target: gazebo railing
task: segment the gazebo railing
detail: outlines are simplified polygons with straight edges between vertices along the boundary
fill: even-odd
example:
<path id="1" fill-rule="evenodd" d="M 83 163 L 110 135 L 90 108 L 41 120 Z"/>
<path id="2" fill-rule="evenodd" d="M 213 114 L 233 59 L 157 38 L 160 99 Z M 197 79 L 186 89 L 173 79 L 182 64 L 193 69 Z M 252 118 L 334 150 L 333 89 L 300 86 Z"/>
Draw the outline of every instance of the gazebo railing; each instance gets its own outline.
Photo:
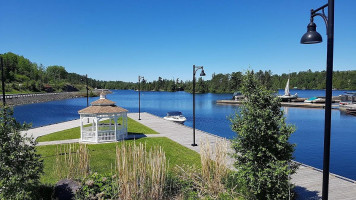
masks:
<path id="1" fill-rule="evenodd" d="M 88 129 L 89 130 L 84 130 L 84 127 L 82 133 L 83 134 L 82 139 L 84 141 L 96 142 L 95 141 L 96 139 L 95 135 L 95 131 L 92 131 Z"/>
<path id="2" fill-rule="evenodd" d="M 101 141 L 115 141 L 115 130 L 104 130 L 102 131 L 98 131 L 98 139 L 99 143 Z"/>

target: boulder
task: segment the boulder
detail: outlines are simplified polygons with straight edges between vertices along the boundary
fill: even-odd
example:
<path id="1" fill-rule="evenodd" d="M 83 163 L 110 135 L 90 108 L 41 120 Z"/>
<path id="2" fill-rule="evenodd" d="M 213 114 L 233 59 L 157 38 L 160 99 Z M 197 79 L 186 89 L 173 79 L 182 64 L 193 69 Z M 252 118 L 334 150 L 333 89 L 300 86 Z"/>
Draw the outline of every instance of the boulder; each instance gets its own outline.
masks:
<path id="1" fill-rule="evenodd" d="M 69 200 L 74 199 L 76 192 L 80 189 L 81 185 L 79 182 L 69 179 L 63 179 L 59 181 L 56 184 L 55 189 L 54 187 L 53 199 L 60 200 Z"/>

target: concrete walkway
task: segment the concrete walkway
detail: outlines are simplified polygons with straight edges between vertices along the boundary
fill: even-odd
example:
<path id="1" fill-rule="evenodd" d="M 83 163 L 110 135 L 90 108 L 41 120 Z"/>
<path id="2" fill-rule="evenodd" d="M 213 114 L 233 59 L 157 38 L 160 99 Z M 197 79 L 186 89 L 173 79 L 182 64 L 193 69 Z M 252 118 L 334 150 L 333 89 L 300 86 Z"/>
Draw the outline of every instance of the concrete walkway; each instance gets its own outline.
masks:
<path id="1" fill-rule="evenodd" d="M 187 126 L 164 120 L 163 118 L 147 113 L 141 113 L 141 120 L 138 120 L 138 113 L 129 113 L 127 116 L 147 126 L 161 134 L 139 135 L 130 135 L 129 138 L 150 137 L 166 137 L 186 147 L 199 153 L 201 147 L 197 146 L 191 146 L 193 139 L 192 132 L 192 128 Z M 322 171 L 306 165 L 302 164 L 296 174 L 293 175 L 291 180 L 296 186 L 296 190 L 298 194 L 298 199 L 321 199 L 322 177 Z M 356 181 L 332 174 L 330 174 L 329 195 L 329 199 L 346 200 L 356 200 Z M 79 126 L 79 120 L 73 120 L 71 121 L 65 122 L 37 128 L 31 129 L 27 132 L 36 138 L 43 135 Z M 224 140 L 224 138 L 196 129 L 196 143 L 199 144 L 201 140 L 209 140 L 212 147 L 218 140 Z M 46 142 L 39 143 L 38 145 L 45 145 L 69 143 L 79 142 L 79 139 L 72 139 L 74 140 L 69 140 Z M 231 158 L 229 164 L 232 165 L 233 161 Z"/>
<path id="2" fill-rule="evenodd" d="M 35 140 L 38 137 L 52 133 L 68 129 L 73 128 L 80 126 L 80 119 L 75 119 L 77 120 L 65 121 L 67 122 L 58 123 L 40 127 L 35 128 L 20 132 L 24 135 L 26 132 L 28 136 L 33 136 Z M 86 122 L 85 124 L 87 124 Z"/>

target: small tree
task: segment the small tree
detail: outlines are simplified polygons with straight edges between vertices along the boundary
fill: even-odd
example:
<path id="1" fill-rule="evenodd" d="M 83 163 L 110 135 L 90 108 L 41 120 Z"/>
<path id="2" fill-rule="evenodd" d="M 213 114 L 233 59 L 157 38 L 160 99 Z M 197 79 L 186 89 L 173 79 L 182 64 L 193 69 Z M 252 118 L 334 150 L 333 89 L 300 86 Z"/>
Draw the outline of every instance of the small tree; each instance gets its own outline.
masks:
<path id="1" fill-rule="evenodd" d="M 0 199 L 30 199 L 34 188 L 39 182 L 40 176 L 43 172 L 43 164 L 41 159 L 40 161 L 40 155 L 36 154 L 35 142 L 32 138 L 21 135 L 20 131 L 29 127 L 25 124 L 19 124 L 13 117 L 13 112 L 10 108 L 2 106 L 0 112 L 0 185 Z"/>
<path id="2" fill-rule="evenodd" d="M 241 186 L 249 199 L 288 199 L 290 189 L 289 176 L 294 173 L 297 167 L 292 164 L 292 154 L 294 150 L 294 144 L 290 144 L 288 140 L 290 136 L 295 130 L 294 126 L 287 125 L 283 113 L 280 108 L 280 99 L 271 92 L 266 89 L 256 78 L 253 73 L 248 71 L 243 78 L 241 90 L 246 99 L 235 118 L 231 119 L 232 125 L 232 130 L 236 132 L 238 136 L 232 141 L 232 146 L 235 151 L 233 155 L 236 160 L 235 165 L 237 172 L 237 176 Z"/>

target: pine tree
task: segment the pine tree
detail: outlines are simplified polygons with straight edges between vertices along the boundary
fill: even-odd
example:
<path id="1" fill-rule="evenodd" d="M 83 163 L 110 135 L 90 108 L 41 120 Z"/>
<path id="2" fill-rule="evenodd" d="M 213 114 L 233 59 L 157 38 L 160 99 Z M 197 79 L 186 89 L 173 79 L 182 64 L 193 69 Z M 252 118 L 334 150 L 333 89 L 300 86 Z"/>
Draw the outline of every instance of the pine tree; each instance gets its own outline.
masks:
<path id="1" fill-rule="evenodd" d="M 235 118 L 231 119 L 232 123 L 232 130 L 238 134 L 231 144 L 234 150 L 235 166 L 237 170 L 237 176 L 240 184 L 249 199 L 288 199 L 290 188 L 289 176 L 294 173 L 297 167 L 292 162 L 293 155 L 295 145 L 288 142 L 289 137 L 295 130 L 294 126 L 287 125 L 280 107 L 280 100 L 270 91 L 269 91 L 260 83 L 252 72 L 247 72 L 243 78 L 241 90 L 246 100 L 240 108 L 240 112 L 236 114 Z"/>

